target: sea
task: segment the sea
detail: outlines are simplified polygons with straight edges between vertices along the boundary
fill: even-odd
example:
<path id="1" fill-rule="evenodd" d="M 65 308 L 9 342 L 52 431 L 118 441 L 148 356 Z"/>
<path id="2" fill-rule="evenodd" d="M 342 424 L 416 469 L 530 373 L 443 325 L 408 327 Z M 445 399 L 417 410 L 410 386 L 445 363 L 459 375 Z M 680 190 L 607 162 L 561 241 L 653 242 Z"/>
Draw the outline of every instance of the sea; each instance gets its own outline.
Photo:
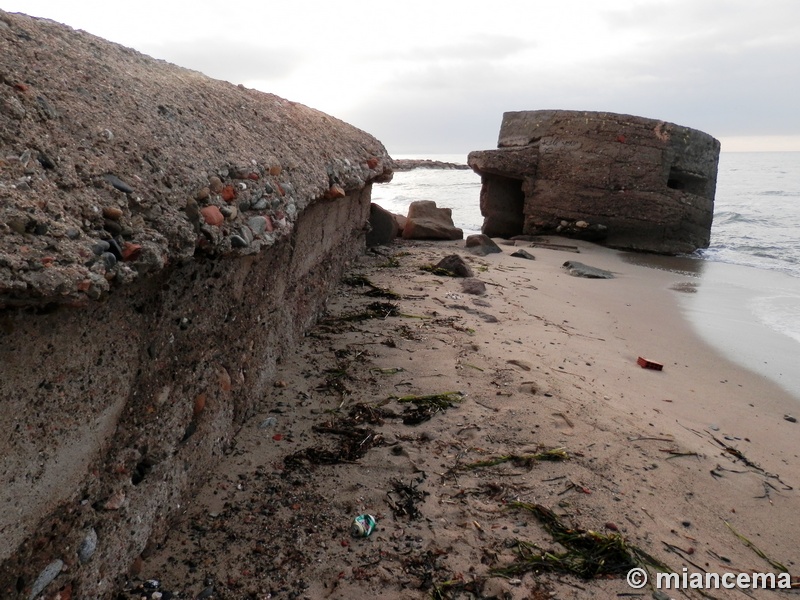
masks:
<path id="1" fill-rule="evenodd" d="M 693 293 L 680 295 L 679 304 L 698 334 L 714 347 L 742 366 L 773 380 L 800 400 L 800 152 L 722 153 L 720 157 L 710 247 L 674 261 L 641 261 L 648 266 L 678 271 L 698 280 Z M 395 173 L 392 183 L 373 186 L 373 202 L 393 212 L 406 215 L 408 205 L 414 200 L 434 200 L 438 206 L 452 208 L 454 224 L 463 229 L 466 235 L 480 232 L 482 221 L 479 206 L 480 177 L 470 170 L 420 169 Z M 466 155 L 430 154 L 426 155 L 394 155 L 398 159 L 429 159 L 465 165 Z"/>

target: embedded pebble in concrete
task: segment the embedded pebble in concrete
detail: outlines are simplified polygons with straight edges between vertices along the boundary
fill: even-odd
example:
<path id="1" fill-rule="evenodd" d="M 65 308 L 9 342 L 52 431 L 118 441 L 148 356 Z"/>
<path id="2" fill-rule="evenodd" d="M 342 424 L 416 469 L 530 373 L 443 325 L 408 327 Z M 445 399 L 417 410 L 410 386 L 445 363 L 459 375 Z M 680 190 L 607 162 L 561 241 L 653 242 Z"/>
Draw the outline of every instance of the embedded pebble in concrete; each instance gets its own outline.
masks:
<path id="1" fill-rule="evenodd" d="M 97 534 L 94 528 L 90 528 L 86 536 L 78 548 L 78 557 L 81 563 L 86 563 L 92 556 L 97 548 L 98 538 Z"/>
<path id="2" fill-rule="evenodd" d="M 264 429 L 272 427 L 276 425 L 278 420 L 274 417 L 268 417 L 268 418 L 262 421 L 259 425 L 259 429 Z"/>
<path id="3" fill-rule="evenodd" d="M 109 252 L 105 252 L 100 255 L 101 260 L 107 268 L 111 268 L 117 264 L 117 258 L 113 253 Z"/>
<path id="4" fill-rule="evenodd" d="M 113 220 L 105 218 L 103 228 L 113 236 L 119 236 L 122 232 L 122 228 L 120 224 Z"/>
<path id="5" fill-rule="evenodd" d="M 209 186 L 211 191 L 215 193 L 221 193 L 224 187 L 220 178 L 216 176 L 212 176 L 209 180 Z"/>
<path id="6" fill-rule="evenodd" d="M 246 226 L 242 226 L 239 231 L 239 236 L 243 238 L 248 244 L 248 245 L 252 243 L 255 239 L 253 233 L 250 228 Z"/>
<path id="7" fill-rule="evenodd" d="M 107 206 L 102 208 L 102 213 L 105 218 L 116 221 L 120 219 L 124 215 L 123 210 L 118 207 L 111 206 Z"/>
<path id="8" fill-rule="evenodd" d="M 242 237 L 238 235 L 232 235 L 230 239 L 231 239 L 231 243 L 232 247 L 239 248 L 243 248 L 249 246 L 249 242 Z"/>
<path id="9" fill-rule="evenodd" d="M 28 600 L 32 600 L 38 596 L 58 575 L 62 571 L 64 564 L 62 560 L 58 559 L 49 564 L 39 575 L 31 588 L 31 593 Z"/>
<path id="10" fill-rule="evenodd" d="M 12 231 L 21 235 L 26 233 L 28 219 L 21 217 L 15 217 L 8 218 L 7 224 Z"/>
<path id="11" fill-rule="evenodd" d="M 203 207 L 200 211 L 206 224 L 214 226 L 220 226 L 224 221 L 224 217 L 217 206 L 213 205 Z"/>
<path id="12" fill-rule="evenodd" d="M 120 191 L 127 194 L 131 194 L 135 191 L 126 183 L 113 174 L 107 174 L 104 179 L 115 188 Z"/>
<path id="13" fill-rule="evenodd" d="M 258 216 L 248 219 L 248 225 L 255 235 L 258 236 L 263 235 L 267 228 L 267 219 L 262 216 Z"/>
<path id="14" fill-rule="evenodd" d="M 123 253 L 122 249 L 119 244 L 116 240 L 112 238 L 112 239 L 108 240 L 109 249 L 108 250 L 117 260 L 121 260 L 123 257 Z"/>

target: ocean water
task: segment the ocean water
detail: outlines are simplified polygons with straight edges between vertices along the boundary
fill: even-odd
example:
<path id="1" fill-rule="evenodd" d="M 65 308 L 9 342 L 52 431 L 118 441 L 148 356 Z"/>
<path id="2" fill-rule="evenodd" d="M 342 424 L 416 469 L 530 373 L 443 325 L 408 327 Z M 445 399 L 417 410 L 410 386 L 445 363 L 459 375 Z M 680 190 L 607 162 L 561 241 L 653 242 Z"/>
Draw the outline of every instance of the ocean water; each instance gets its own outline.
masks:
<path id="1" fill-rule="evenodd" d="M 721 153 L 711 243 L 708 249 L 698 252 L 697 258 L 784 272 L 795 277 L 800 277 L 800 152 L 770 153 Z M 435 200 L 438 206 L 452 208 L 455 225 L 464 229 L 466 235 L 479 232 L 483 221 L 479 207 L 480 177 L 470 170 L 447 170 L 417 169 L 412 171 L 395 173 L 393 181 L 389 184 L 373 186 L 373 201 L 394 213 L 406 214 L 409 203 L 416 200 Z M 466 164 L 466 155 L 398 155 L 394 158 L 424 158 Z"/>
<path id="2" fill-rule="evenodd" d="M 699 253 L 705 259 L 785 272 L 800 278 L 800 152 L 771 153 L 722 153 L 720 159 L 711 243 L 710 248 Z"/>
<path id="3" fill-rule="evenodd" d="M 479 207 L 480 177 L 471 170 L 416 169 L 411 171 L 395 172 L 392 183 L 373 185 L 372 198 L 373 202 L 392 212 L 405 215 L 411 202 L 419 200 L 434 200 L 438 207 L 452 208 L 454 224 L 463 229 L 465 236 L 474 233 L 479 233 L 483 220 Z M 394 159 L 429 159 L 466 165 L 467 155 L 432 154 L 430 155 L 393 155 Z"/>
<path id="4" fill-rule="evenodd" d="M 784 153 L 721 153 L 710 247 L 669 266 L 669 261 L 641 261 L 649 266 L 677 270 L 697 280 L 692 294 L 680 294 L 681 307 L 700 335 L 728 357 L 776 382 L 800 399 L 800 370 L 796 367 L 800 354 L 800 152 Z M 373 201 L 391 211 L 405 215 L 410 201 L 433 200 L 438 206 L 452 208 L 454 223 L 467 234 L 480 232 L 482 221 L 479 206 L 480 178 L 470 170 L 417 170 L 395 173 L 392 183 L 373 186 Z M 399 155 L 394 158 L 426 158 L 464 164 L 467 160 L 463 155 Z M 688 259 L 692 259 L 692 269 L 684 269 Z"/>

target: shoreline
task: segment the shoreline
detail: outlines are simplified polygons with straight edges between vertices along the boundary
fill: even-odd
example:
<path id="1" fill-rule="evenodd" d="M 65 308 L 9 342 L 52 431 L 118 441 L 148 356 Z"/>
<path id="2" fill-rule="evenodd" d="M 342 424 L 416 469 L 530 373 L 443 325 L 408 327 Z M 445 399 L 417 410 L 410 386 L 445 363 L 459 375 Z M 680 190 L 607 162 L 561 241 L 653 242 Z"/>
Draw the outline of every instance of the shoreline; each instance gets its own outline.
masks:
<path id="1" fill-rule="evenodd" d="M 622 576 L 585 581 L 568 575 L 526 573 L 509 579 L 491 571 L 514 564 L 517 539 L 551 550 L 555 545 L 534 517 L 513 508 L 516 502 L 541 504 L 577 526 L 608 534 L 615 532 L 678 572 L 683 568 L 713 572 L 775 570 L 732 533 L 727 523 L 796 576 L 800 557 L 787 527 L 800 507 L 796 440 L 799 425 L 782 419 L 797 402 L 778 385 L 731 362 L 697 335 L 679 305 L 684 274 L 628 263 L 620 252 L 572 240 L 581 254 L 532 247 L 533 262 L 509 256 L 516 249 L 502 245 L 503 253 L 474 258 L 459 242 L 401 242 L 360 257 L 349 271 L 398 294 L 398 315 L 360 320 L 351 316 L 377 299 L 363 295 L 371 288 L 342 285 L 329 303 L 329 319 L 310 332 L 303 347 L 283 361 L 274 392 L 238 435 L 236 443 L 162 546 L 145 553 L 129 586 L 158 578 L 165 589 L 198 595 L 213 582 L 216 597 L 377 598 L 429 598 L 433 587 L 454 581 L 447 598 L 476 589 L 482 596 L 588 598 L 632 592 Z M 437 276 L 419 269 L 452 253 L 463 255 L 488 290 L 484 296 L 464 293 L 459 279 Z M 405 407 L 396 397 L 457 392 L 464 396 L 418 425 L 406 425 L 397 416 Z M 369 452 L 337 464 L 313 461 L 348 440 L 348 426 L 372 430 Z M 499 464 L 466 469 L 464 465 L 562 448 L 570 460 Z M 561 267 L 569 259 L 614 272 L 615 280 L 573 278 Z M 365 540 L 349 537 L 350 522 L 360 512 L 377 516 L 377 530 Z M 362 404 L 387 412 L 378 421 L 346 425 L 347 412 Z M 638 367 L 638 356 L 664 363 L 663 372 Z M 714 598 L 739 597 L 720 589 Z"/>
<path id="2" fill-rule="evenodd" d="M 625 253 L 622 260 L 641 266 L 670 271 L 686 277 L 676 288 L 679 307 L 698 335 L 718 352 L 757 375 L 771 380 L 797 399 L 800 411 L 800 372 L 796 368 L 796 357 L 800 352 L 800 331 L 787 329 L 787 324 L 780 322 L 780 307 L 784 305 L 786 314 L 794 321 L 800 304 L 800 279 L 779 271 L 702 259 Z"/>

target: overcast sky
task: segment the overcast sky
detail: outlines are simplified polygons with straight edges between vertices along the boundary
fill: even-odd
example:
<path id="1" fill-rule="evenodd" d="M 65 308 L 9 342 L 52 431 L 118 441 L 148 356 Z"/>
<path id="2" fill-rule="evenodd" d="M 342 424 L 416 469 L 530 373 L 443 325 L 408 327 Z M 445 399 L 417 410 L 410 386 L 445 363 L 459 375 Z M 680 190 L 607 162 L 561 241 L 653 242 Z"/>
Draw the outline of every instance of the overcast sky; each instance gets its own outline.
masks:
<path id="1" fill-rule="evenodd" d="M 3 10 L 49 18 L 214 77 L 275 94 L 317 108 L 368 131 L 383 141 L 391 154 L 464 153 L 495 147 L 503 111 L 559 108 L 619 112 L 666 120 L 702 130 L 722 140 L 724 150 L 800 150 L 800 0 L 573 0 L 543 1 L 404 0 L 400 1 L 314 0 L 156 1 L 0 0 Z"/>

